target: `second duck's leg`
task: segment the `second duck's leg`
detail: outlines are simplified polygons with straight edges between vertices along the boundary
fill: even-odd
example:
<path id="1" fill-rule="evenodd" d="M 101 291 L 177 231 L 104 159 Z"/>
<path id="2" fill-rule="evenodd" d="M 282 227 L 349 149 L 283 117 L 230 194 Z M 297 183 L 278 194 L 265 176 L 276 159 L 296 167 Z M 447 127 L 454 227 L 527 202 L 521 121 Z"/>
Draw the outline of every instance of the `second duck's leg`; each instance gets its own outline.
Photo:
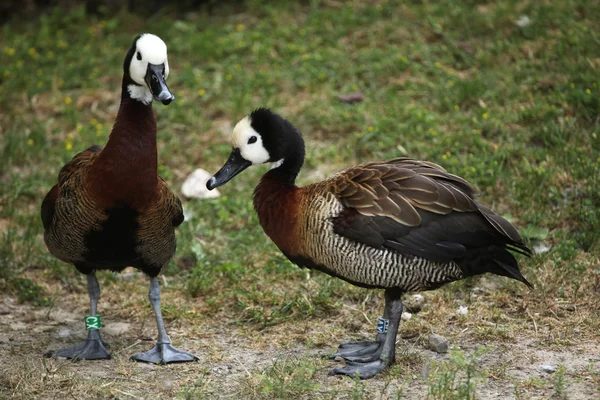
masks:
<path id="1" fill-rule="evenodd" d="M 131 357 L 132 360 L 147 362 L 157 364 L 164 364 L 178 362 L 186 362 L 199 360 L 197 357 L 189 353 L 179 350 L 172 346 L 169 339 L 165 328 L 160 306 L 160 290 L 158 280 L 155 276 L 150 281 L 149 299 L 153 308 L 156 317 L 158 336 L 156 345 L 151 349 L 143 353 L 137 354 Z"/>
<path id="2" fill-rule="evenodd" d="M 391 303 L 386 300 L 385 303 L 383 317 L 378 319 L 376 340 L 374 341 L 353 342 L 341 344 L 338 348 L 337 352 L 331 355 L 331 358 L 341 357 L 349 361 L 360 362 L 369 362 L 379 359 L 383 344 L 385 340 L 389 324 L 390 307 Z"/>
<path id="3" fill-rule="evenodd" d="M 348 362 L 346 366 L 342 368 L 334 369 L 330 374 L 342 374 L 350 376 L 354 376 L 358 375 L 361 379 L 371 378 L 392 364 L 395 360 L 395 344 L 396 340 L 403 308 L 401 301 L 402 292 L 397 289 L 387 289 L 385 293 L 386 309 L 388 310 L 389 322 L 388 331 L 379 350 L 379 355 L 377 359 L 369 362 Z"/>
<path id="4" fill-rule="evenodd" d="M 54 352 L 47 353 L 47 356 L 62 357 L 78 360 L 87 359 L 87 360 L 100 359 L 110 359 L 111 356 L 106 347 L 106 345 L 102 340 L 98 329 L 101 327 L 100 317 L 97 313 L 97 307 L 100 294 L 100 287 L 94 272 L 87 274 L 87 281 L 90 300 L 90 307 L 91 315 L 86 317 L 86 328 L 88 331 L 88 336 L 85 342 L 79 345 L 69 348 L 61 349 Z"/>

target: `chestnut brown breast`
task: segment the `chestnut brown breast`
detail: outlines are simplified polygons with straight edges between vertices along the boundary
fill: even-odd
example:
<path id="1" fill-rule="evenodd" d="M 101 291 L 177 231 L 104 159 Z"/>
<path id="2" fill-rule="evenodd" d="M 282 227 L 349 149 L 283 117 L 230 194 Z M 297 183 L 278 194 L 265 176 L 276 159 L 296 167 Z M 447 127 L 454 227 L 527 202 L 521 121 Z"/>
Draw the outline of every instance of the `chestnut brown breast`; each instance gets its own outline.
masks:
<path id="1" fill-rule="evenodd" d="M 265 232 L 284 254 L 291 256 L 297 255 L 301 250 L 301 243 L 298 239 L 298 213 L 301 197 L 301 189 L 293 185 L 273 179 L 264 176 L 254 191 L 254 207 L 256 211 L 261 225 Z"/>
<path id="2" fill-rule="evenodd" d="M 50 251 L 61 260 L 75 264 L 81 272 L 88 273 L 96 269 L 109 269 L 118 271 L 128 266 L 134 266 L 154 277 L 174 254 L 176 245 L 174 228 L 183 221 L 183 214 L 180 200 L 157 174 L 156 123 L 151 106 L 126 98 L 122 103 L 109 140 L 104 149 L 99 146 L 93 146 L 77 155 L 61 169 L 58 184 L 47 195 L 42 205 L 42 217 L 45 229 L 45 241 Z"/>

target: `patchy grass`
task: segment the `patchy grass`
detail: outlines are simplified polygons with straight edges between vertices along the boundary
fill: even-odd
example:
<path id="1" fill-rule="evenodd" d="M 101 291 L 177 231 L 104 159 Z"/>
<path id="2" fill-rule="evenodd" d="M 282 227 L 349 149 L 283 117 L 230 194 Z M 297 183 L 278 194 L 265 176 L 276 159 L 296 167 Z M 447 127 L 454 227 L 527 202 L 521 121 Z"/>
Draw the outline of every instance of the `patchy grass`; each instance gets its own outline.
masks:
<path id="1" fill-rule="evenodd" d="M 600 93 L 597 22 L 600 18 L 600 4 L 583 0 L 560 2 L 403 2 L 383 1 L 314 1 L 296 4 L 250 1 L 238 6 L 223 5 L 186 14 L 173 14 L 165 10 L 148 19 L 129 14 L 86 15 L 83 9 L 55 10 L 34 21 L 7 23 L 0 34 L 0 191 L 0 288 L 1 292 L 0 349 L 8 357 L 0 372 L 0 395 L 26 398 L 89 394 L 97 397 L 260 398 L 415 398 L 452 396 L 463 381 L 440 381 L 442 374 L 465 374 L 452 357 L 434 355 L 425 348 L 430 332 L 444 335 L 472 361 L 478 345 L 495 345 L 480 364 L 467 364 L 487 385 L 467 386 L 474 396 L 586 398 L 597 396 L 600 385 L 597 356 L 600 327 Z M 222 198 L 183 201 L 189 219 L 178 230 L 178 252 L 165 272 L 164 314 L 176 344 L 198 353 L 203 363 L 154 369 L 126 361 L 155 332 L 144 279 L 136 274 L 100 274 L 102 320 L 132 323 L 129 332 L 110 337 L 116 356 L 112 361 L 73 364 L 41 359 L 42 351 L 65 343 L 56 334 L 67 328 L 75 331 L 69 342 L 83 334 L 81 320 L 88 302 L 84 280 L 73 267 L 57 261 L 44 247 L 38 206 L 62 167 L 77 151 L 106 141 L 117 110 L 123 57 L 135 34 L 145 31 L 156 33 L 168 43 L 172 73 L 168 81 L 178 100 L 167 107 L 157 106 L 160 173 L 177 191 L 186 175 L 198 166 L 215 172 L 228 155 L 231 126 L 256 106 L 271 106 L 300 127 L 307 141 L 308 155 L 299 183 L 310 183 L 356 163 L 407 155 L 433 161 L 473 182 L 481 192 L 481 201 L 511 220 L 534 245 L 547 246 L 550 250 L 520 262 L 535 291 L 500 277 L 477 277 L 426 294 L 426 308 L 402 324 L 397 366 L 366 383 L 326 375 L 333 363 L 316 357 L 334 350 L 339 341 L 370 338 L 383 303 L 379 293 L 354 287 L 321 274 L 300 270 L 284 259 L 259 226 L 249 197 L 262 170 L 248 170 L 244 178 L 222 189 Z M 436 356 L 448 366 L 433 382 L 421 370 Z M 366 96 L 362 104 L 342 104 L 335 96 L 358 91 Z M 552 362 L 565 368 L 552 375 L 539 372 L 539 364 Z M 468 315 L 457 315 L 458 306 L 469 306 Z M 140 381 L 153 381 L 149 393 Z M 431 382 L 443 390 L 431 393 Z"/>

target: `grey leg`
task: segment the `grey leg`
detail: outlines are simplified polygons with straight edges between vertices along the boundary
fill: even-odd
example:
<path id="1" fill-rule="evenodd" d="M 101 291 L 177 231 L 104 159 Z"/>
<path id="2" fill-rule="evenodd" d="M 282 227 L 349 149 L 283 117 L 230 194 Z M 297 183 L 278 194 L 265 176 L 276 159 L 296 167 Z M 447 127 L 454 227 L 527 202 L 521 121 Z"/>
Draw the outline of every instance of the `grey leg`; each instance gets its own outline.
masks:
<path id="1" fill-rule="evenodd" d="M 348 362 L 344 368 L 333 369 L 330 374 L 342 374 L 350 376 L 357 376 L 362 379 L 367 379 L 374 376 L 392 364 L 395 360 L 395 344 L 403 307 L 400 299 L 402 294 L 401 290 L 395 289 L 387 289 L 385 293 L 386 309 L 388 313 L 389 323 L 389 327 L 382 344 L 378 350 L 380 354 L 377 359 L 364 362 Z"/>
<path id="2" fill-rule="evenodd" d="M 369 362 L 379 359 L 387 333 L 377 333 L 375 341 L 351 342 L 341 344 L 338 348 L 337 352 L 329 356 L 332 358 L 341 357 L 349 361 L 358 362 Z M 383 318 L 389 321 L 390 315 L 390 307 L 391 303 L 386 300 L 384 308 Z"/>
<path id="3" fill-rule="evenodd" d="M 158 333 L 157 343 L 153 348 L 143 353 L 137 354 L 130 358 L 133 360 L 157 364 L 164 364 L 178 362 L 186 362 L 199 360 L 197 357 L 187 352 L 181 351 L 172 346 L 169 339 L 165 328 L 160 306 L 160 290 L 158 280 L 155 276 L 150 281 L 149 299 L 155 313 Z"/>
<path id="4" fill-rule="evenodd" d="M 45 355 L 52 357 L 63 357 L 76 360 L 80 360 L 85 359 L 89 360 L 98 359 L 110 359 L 111 356 L 106 347 L 106 344 L 102 341 L 99 330 L 88 330 L 88 336 L 85 342 L 79 345 L 72 347 L 49 352 Z M 90 299 L 90 308 L 92 317 L 97 315 L 97 307 L 100 294 L 100 287 L 94 272 L 87 275 L 88 290 Z"/>

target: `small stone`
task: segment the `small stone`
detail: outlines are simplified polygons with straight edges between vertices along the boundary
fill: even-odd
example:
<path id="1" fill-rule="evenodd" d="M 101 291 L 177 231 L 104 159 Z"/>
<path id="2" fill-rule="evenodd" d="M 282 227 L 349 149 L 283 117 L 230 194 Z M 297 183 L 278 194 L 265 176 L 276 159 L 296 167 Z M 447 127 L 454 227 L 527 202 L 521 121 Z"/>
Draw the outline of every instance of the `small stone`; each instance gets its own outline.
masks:
<path id="1" fill-rule="evenodd" d="M 446 338 L 440 335 L 436 334 L 433 334 L 429 336 L 429 345 L 430 349 L 438 353 L 446 353 L 448 350 L 448 342 Z"/>
<path id="2" fill-rule="evenodd" d="M 61 328 L 57 335 L 57 336 L 62 338 L 66 337 L 71 336 L 72 332 L 70 329 L 66 328 Z"/>
<path id="3" fill-rule="evenodd" d="M 116 323 L 111 323 L 101 328 L 102 332 L 112 336 L 118 336 L 123 334 L 130 330 L 131 326 L 131 324 L 122 322 L 114 322 Z"/>
<path id="4" fill-rule="evenodd" d="M 412 318 L 412 314 L 409 312 L 403 312 L 401 316 L 401 320 L 406 321 L 410 320 Z"/>
<path id="5" fill-rule="evenodd" d="M 213 372 L 220 374 L 225 374 L 229 373 L 230 369 L 230 366 L 215 366 L 217 367 L 213 367 Z"/>
<path id="6" fill-rule="evenodd" d="M 553 373 L 556 372 L 556 367 L 551 365 L 540 365 L 540 369 L 545 372 L 549 373 Z"/>
<path id="7" fill-rule="evenodd" d="M 196 198 L 200 199 L 215 198 L 219 197 L 220 193 L 216 188 L 210 191 L 206 188 L 206 184 L 212 176 L 208 171 L 201 169 L 196 169 L 193 173 L 188 176 L 182 185 L 181 191 L 184 196 L 188 198 Z"/>
<path id="8" fill-rule="evenodd" d="M 543 243 L 538 243 L 533 246 L 533 250 L 535 254 L 541 254 L 547 252 L 551 249 L 551 247 Z"/>
<path id="9" fill-rule="evenodd" d="M 411 313 L 415 313 L 415 314 L 421 311 L 425 302 L 425 297 L 419 294 L 416 294 L 409 297 L 405 300 L 404 300 L 403 304 L 406 310 Z"/>
<path id="10" fill-rule="evenodd" d="M 336 97 L 341 101 L 348 104 L 358 103 L 363 101 L 364 99 L 364 95 L 360 92 L 353 92 L 355 93 L 351 93 L 339 95 Z"/>
<path id="11" fill-rule="evenodd" d="M 468 307 L 464 306 L 459 306 L 458 310 L 457 308 L 457 313 L 460 315 L 466 315 L 468 312 Z"/>
<path id="12" fill-rule="evenodd" d="M 525 15 L 521 15 L 518 20 L 515 21 L 515 24 L 520 27 L 523 28 L 531 24 L 531 21 L 529 17 Z"/>

